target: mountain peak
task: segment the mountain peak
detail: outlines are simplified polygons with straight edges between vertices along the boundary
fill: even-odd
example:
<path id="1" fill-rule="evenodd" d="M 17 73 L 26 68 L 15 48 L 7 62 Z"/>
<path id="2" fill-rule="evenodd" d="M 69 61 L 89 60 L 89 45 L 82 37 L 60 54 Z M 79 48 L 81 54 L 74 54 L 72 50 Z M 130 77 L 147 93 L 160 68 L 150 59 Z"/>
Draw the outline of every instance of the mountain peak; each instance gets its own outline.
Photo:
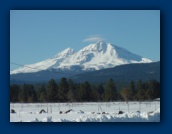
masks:
<path id="1" fill-rule="evenodd" d="M 91 51 L 89 52 L 95 51 L 100 52 L 101 51 L 105 51 L 107 48 L 107 43 L 103 41 L 98 41 L 97 43 L 91 44 L 87 46 L 80 50 L 83 51 Z"/>
<path id="2" fill-rule="evenodd" d="M 98 70 L 106 68 L 114 67 L 118 65 L 134 63 L 146 63 L 153 62 L 150 60 L 142 57 L 136 54 L 134 54 L 125 49 L 121 47 L 119 47 L 110 43 L 107 43 L 101 40 L 96 43 L 92 44 L 91 44 L 83 48 L 77 52 L 75 52 L 72 48 L 68 48 L 64 50 L 59 53 L 54 57 L 41 62 L 30 65 L 29 64 L 29 68 L 27 67 L 23 67 L 13 71 L 9 73 L 11 74 L 18 73 L 23 73 L 34 72 L 42 70 L 51 69 L 60 69 L 64 70 L 66 69 L 70 70 L 71 69 L 75 70 L 79 69 L 83 71 L 88 70 Z M 37 68 L 36 70 L 34 69 Z"/>
<path id="3" fill-rule="evenodd" d="M 99 41 L 95 44 L 107 45 L 107 43 L 105 41 L 101 40 Z"/>
<path id="4" fill-rule="evenodd" d="M 75 53 L 74 49 L 73 49 L 69 47 L 68 48 L 62 51 L 55 56 L 56 57 L 60 57 L 58 56 L 62 57 L 60 56 L 65 56 L 65 57 L 69 55 L 71 55 Z"/>
<path id="5" fill-rule="evenodd" d="M 74 49 L 73 49 L 69 47 L 63 51 L 61 52 L 65 53 L 72 54 L 74 53 Z"/>

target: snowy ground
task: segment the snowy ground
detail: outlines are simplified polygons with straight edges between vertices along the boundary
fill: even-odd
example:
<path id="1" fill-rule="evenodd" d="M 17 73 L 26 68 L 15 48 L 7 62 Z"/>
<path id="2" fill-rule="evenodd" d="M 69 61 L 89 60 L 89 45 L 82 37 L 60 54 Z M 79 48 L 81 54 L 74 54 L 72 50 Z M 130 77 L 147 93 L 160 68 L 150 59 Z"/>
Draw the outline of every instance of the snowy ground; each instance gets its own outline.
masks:
<path id="1" fill-rule="evenodd" d="M 126 102 L 110 102 L 110 103 L 103 102 L 81 103 L 11 103 L 10 106 L 10 122 L 160 122 L 160 102 L 156 101 L 152 101 L 154 102 L 129 102 L 129 108 Z M 43 109 L 44 109 L 46 113 L 38 113 Z M 11 109 L 14 109 L 16 113 L 11 113 Z M 124 112 L 123 114 L 119 114 L 119 110 Z M 66 113 L 65 112 L 69 110 L 69 111 L 70 112 Z"/>

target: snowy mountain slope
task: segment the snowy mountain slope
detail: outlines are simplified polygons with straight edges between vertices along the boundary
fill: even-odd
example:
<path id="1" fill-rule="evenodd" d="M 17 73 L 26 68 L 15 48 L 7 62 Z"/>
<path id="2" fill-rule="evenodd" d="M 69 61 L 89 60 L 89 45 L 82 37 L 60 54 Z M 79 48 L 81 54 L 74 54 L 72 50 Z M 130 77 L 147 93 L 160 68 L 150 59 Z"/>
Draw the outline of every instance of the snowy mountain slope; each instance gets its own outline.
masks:
<path id="1" fill-rule="evenodd" d="M 48 59 L 44 61 L 39 62 L 35 64 L 25 65 L 24 67 L 11 71 L 10 70 L 10 74 L 24 73 L 28 73 L 41 71 L 46 70 L 52 68 L 52 66 L 59 66 L 60 63 L 66 58 L 75 53 L 73 49 L 69 48 L 68 48 L 63 51 L 59 53 L 52 58 Z"/>
<path id="2" fill-rule="evenodd" d="M 41 62 L 34 64 L 27 65 L 21 68 L 11 71 L 10 70 L 10 74 L 27 73 L 37 72 L 45 70 L 49 70 L 53 69 L 60 70 L 69 70 L 74 69 L 79 67 L 82 70 L 98 70 L 106 68 L 114 67 L 118 65 L 134 63 L 147 63 L 152 62 L 152 61 L 148 59 L 132 53 L 123 48 L 113 45 L 110 43 L 106 43 L 102 41 L 100 41 L 94 44 L 91 44 L 85 47 L 77 52 L 70 48 L 68 48 L 54 56 L 54 57 Z"/>

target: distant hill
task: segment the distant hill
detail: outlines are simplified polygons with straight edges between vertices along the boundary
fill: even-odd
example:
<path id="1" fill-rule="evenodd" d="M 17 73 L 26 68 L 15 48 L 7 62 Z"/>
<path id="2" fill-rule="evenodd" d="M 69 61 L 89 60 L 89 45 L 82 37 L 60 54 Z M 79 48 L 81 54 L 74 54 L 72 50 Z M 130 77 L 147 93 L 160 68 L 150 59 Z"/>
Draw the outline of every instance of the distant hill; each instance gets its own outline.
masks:
<path id="1" fill-rule="evenodd" d="M 132 80 L 136 81 L 140 79 L 143 81 L 151 80 L 152 79 L 156 80 L 160 82 L 160 60 L 159 62 L 145 63 L 135 64 L 131 64 L 121 65 L 111 68 L 101 70 L 90 72 L 85 73 L 76 75 L 72 77 L 71 78 L 76 81 L 86 81 L 86 80 L 90 82 L 102 82 L 106 81 L 110 78 L 114 78 L 112 79 L 116 82 L 128 82 Z"/>
<path id="2" fill-rule="evenodd" d="M 52 75 L 45 75 L 49 72 L 45 71 L 38 72 L 40 73 L 36 75 L 35 74 L 35 73 L 20 74 L 16 74 L 15 76 L 14 79 L 12 74 L 10 77 L 10 83 L 15 83 L 19 84 L 24 83 L 36 83 L 45 82 L 49 81 L 52 77 L 57 80 L 57 81 L 63 77 L 70 78 L 77 82 L 89 81 L 90 82 L 105 82 L 110 78 L 114 78 L 112 79 L 116 82 L 129 82 L 132 80 L 136 81 L 140 79 L 143 81 L 147 81 L 153 79 L 159 81 L 160 81 L 160 60 L 159 62 L 145 63 L 138 63 L 121 65 L 111 68 L 99 70 L 97 71 L 86 72 L 81 74 L 76 74 L 76 72 L 72 74 L 71 72 L 67 72 L 67 71 L 60 74 L 54 70 L 51 71 L 54 73 L 48 73 Z M 20 79 L 15 79 L 16 75 Z M 39 80 L 39 81 L 36 80 L 40 79 Z"/>

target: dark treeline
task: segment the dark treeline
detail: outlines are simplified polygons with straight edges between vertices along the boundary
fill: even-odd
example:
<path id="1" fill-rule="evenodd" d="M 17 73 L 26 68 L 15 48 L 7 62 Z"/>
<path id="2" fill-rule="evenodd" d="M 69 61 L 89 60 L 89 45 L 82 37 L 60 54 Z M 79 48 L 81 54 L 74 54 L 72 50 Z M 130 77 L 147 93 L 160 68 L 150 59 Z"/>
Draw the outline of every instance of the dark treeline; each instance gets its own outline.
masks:
<path id="1" fill-rule="evenodd" d="M 58 83 L 54 81 L 56 80 L 51 79 L 46 85 L 44 84 L 35 85 L 29 84 L 21 84 L 23 85 L 14 84 L 10 85 L 10 102 L 26 102 L 30 103 L 37 102 L 85 102 L 112 101 L 119 101 L 123 100 L 128 101 L 137 101 L 152 100 L 156 98 L 160 98 L 160 83 L 155 80 L 151 80 L 146 82 L 143 82 L 140 80 L 136 82 L 132 81 L 126 86 L 121 88 L 117 88 L 115 83 L 113 79 L 109 79 L 105 84 L 99 83 L 101 84 L 91 84 L 87 81 L 86 81 L 82 83 L 76 83 L 74 82 L 70 79 L 62 78 Z"/>

